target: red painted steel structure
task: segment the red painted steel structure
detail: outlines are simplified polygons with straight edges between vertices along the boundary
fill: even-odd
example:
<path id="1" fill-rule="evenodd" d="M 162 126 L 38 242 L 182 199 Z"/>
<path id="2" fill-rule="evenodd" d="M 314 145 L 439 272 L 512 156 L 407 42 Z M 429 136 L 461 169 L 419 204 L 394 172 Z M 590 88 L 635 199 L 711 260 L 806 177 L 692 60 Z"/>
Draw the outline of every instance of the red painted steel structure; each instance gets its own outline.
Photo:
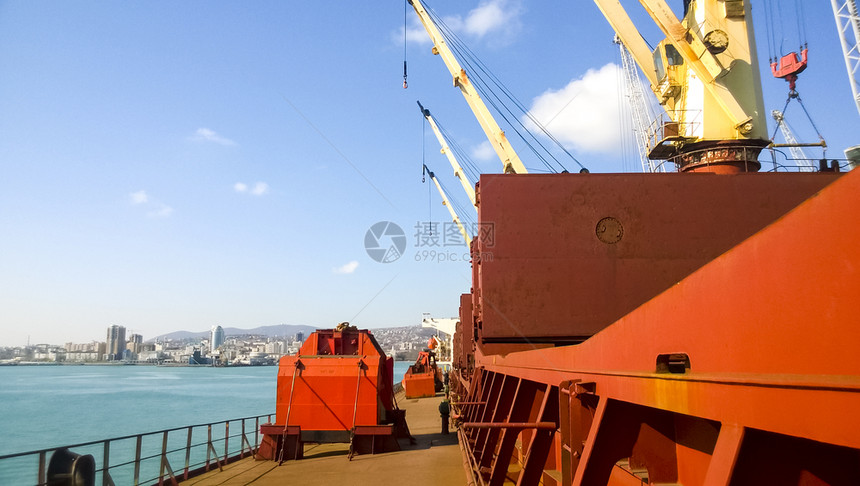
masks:
<path id="1" fill-rule="evenodd" d="M 471 334 L 475 339 L 474 362 L 458 360 L 453 387 L 455 412 L 470 474 L 480 484 L 754 484 L 860 484 L 860 302 L 860 218 L 853 209 L 860 191 L 860 174 L 763 174 L 485 175 L 479 185 L 479 223 L 493 230 L 473 242 L 473 284 L 471 299 L 461 298 L 461 326 L 454 347 L 464 353 Z"/>
<path id="2" fill-rule="evenodd" d="M 301 458 L 303 442 L 350 442 L 355 452 L 381 452 L 400 449 L 395 437 L 408 437 L 404 412 L 398 409 L 393 395 L 393 358 L 387 357 L 370 332 L 348 327 L 338 329 L 318 330 L 308 337 L 296 356 L 283 356 L 279 363 L 277 387 L 276 422 L 262 426 L 261 431 L 265 436 L 259 457 L 282 460 Z"/>
<path id="3" fill-rule="evenodd" d="M 795 92 L 798 75 L 806 69 L 808 65 L 808 49 L 802 48 L 800 57 L 795 51 L 783 56 L 778 60 L 771 61 L 771 69 L 774 77 L 785 79 L 789 84 L 790 92 Z"/>

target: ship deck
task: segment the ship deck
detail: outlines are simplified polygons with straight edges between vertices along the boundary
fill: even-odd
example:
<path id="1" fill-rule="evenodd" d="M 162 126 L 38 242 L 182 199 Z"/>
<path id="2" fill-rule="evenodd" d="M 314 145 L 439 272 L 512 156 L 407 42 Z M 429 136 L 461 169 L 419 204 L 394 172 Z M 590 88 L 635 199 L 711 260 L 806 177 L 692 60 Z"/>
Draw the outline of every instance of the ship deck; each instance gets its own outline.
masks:
<path id="1" fill-rule="evenodd" d="M 416 443 L 411 445 L 408 440 L 399 440 L 402 451 L 371 455 L 357 455 L 348 461 L 348 444 L 305 444 L 304 459 L 297 461 L 287 461 L 280 465 L 273 461 L 257 461 L 252 458 L 243 459 L 224 466 L 222 470 L 213 471 L 182 482 L 183 485 L 206 486 L 272 485 L 300 481 L 303 486 L 341 484 L 377 486 L 381 484 L 442 485 L 466 484 L 467 480 L 455 429 L 450 429 L 449 435 L 442 435 L 438 406 L 444 396 L 438 393 L 436 397 L 406 400 L 401 390 L 396 396 L 398 405 L 406 411 L 406 419 Z"/>

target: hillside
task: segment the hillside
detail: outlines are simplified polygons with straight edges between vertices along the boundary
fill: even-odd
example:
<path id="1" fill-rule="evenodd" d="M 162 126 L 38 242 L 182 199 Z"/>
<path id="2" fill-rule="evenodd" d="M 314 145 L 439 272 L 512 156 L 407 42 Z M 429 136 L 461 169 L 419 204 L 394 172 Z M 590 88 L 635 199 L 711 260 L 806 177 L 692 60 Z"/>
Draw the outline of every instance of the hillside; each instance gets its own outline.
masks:
<path id="1" fill-rule="evenodd" d="M 301 331 L 306 336 L 317 329 L 313 326 L 301 325 L 294 325 L 280 324 L 282 325 L 261 326 L 249 329 L 243 329 L 232 327 L 223 327 L 225 336 L 253 335 L 269 337 L 278 337 L 282 338 L 292 336 Z M 198 332 L 186 331 L 177 331 L 161 335 L 147 341 L 183 340 L 205 338 L 209 337 L 211 330 L 207 330 Z"/>

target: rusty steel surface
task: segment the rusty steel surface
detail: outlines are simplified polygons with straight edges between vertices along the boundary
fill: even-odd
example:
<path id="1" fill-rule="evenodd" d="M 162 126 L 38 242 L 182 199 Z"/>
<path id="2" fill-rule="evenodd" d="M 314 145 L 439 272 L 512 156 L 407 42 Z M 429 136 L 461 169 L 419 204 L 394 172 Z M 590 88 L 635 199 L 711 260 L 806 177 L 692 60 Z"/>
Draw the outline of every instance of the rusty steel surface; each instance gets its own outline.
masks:
<path id="1" fill-rule="evenodd" d="M 835 174 L 812 173 L 770 174 L 747 173 L 731 175 L 699 174 L 636 174 L 482 175 L 479 187 L 479 224 L 492 230 L 492 237 L 477 237 L 473 252 L 473 311 L 480 340 L 484 343 L 547 343 L 554 345 L 583 341 L 783 215 L 839 176 Z"/>
<path id="2" fill-rule="evenodd" d="M 474 364 L 474 341 L 472 311 L 472 296 L 469 292 L 465 294 L 461 294 L 459 312 L 460 320 L 457 324 L 457 330 L 454 336 L 454 343 L 453 364 L 457 369 L 465 370 Z"/>
<path id="3" fill-rule="evenodd" d="M 453 381 L 463 390 L 454 403 L 462 444 L 471 470 L 478 484 L 780 484 L 860 484 L 860 305 L 860 216 L 852 209 L 860 193 L 860 173 L 841 176 L 822 174 L 744 174 L 725 176 L 674 174 L 655 182 L 621 176 L 597 178 L 568 175 L 516 182 L 529 176 L 483 177 L 481 184 L 481 223 L 488 214 L 496 218 L 493 249 L 476 240 L 477 253 L 494 251 L 493 259 L 476 258 L 470 317 L 461 301 L 461 321 L 478 334 L 473 365 L 456 370 Z M 544 337 L 585 336 L 580 344 L 546 343 Z M 553 431 L 518 429 L 516 423 L 555 423 Z M 540 204 L 529 205 L 522 192 L 543 194 Z M 584 198 L 592 203 L 593 209 L 575 209 Z M 728 206 L 714 211 L 708 201 L 720 201 Z M 610 295 L 598 295 L 610 282 L 615 286 Z M 654 195 L 675 188 L 680 192 L 670 197 Z"/>

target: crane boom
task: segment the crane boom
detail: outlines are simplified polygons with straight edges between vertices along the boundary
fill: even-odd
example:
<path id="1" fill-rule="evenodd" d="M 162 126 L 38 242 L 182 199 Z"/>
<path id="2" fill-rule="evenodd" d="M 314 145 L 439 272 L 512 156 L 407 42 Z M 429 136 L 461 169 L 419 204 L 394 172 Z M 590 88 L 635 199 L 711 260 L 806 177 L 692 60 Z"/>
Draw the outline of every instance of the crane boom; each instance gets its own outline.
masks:
<path id="1" fill-rule="evenodd" d="M 442 199 L 442 203 L 446 206 L 454 222 L 457 226 L 467 245 L 467 247 L 471 247 L 471 238 L 462 223 L 458 215 L 457 215 L 441 185 L 432 171 L 424 165 L 425 170 L 433 181 Z"/>
<path id="2" fill-rule="evenodd" d="M 834 15 L 836 22 L 854 100 L 859 113 L 860 111 L 860 68 L 860 15 L 855 0 L 846 0 L 841 2 L 837 0 L 831 0 Z"/>
<path id="3" fill-rule="evenodd" d="M 468 179 L 464 173 L 459 163 L 455 157 L 429 110 L 425 109 L 419 100 L 418 105 L 425 119 L 430 123 L 435 135 L 441 146 L 441 152 L 445 154 L 454 170 L 454 174 L 460 181 L 473 206 L 476 205 L 476 200 L 474 186 Z"/>
<path id="4" fill-rule="evenodd" d="M 459 88 L 469 106 L 472 110 L 490 142 L 503 164 L 505 173 L 526 173 L 528 172 L 508 140 L 504 132 L 498 125 L 477 91 L 470 81 L 468 75 L 447 44 L 444 37 L 420 0 L 408 0 L 414 9 L 434 44 L 433 53 L 441 56 L 452 76 L 454 85 Z"/>

